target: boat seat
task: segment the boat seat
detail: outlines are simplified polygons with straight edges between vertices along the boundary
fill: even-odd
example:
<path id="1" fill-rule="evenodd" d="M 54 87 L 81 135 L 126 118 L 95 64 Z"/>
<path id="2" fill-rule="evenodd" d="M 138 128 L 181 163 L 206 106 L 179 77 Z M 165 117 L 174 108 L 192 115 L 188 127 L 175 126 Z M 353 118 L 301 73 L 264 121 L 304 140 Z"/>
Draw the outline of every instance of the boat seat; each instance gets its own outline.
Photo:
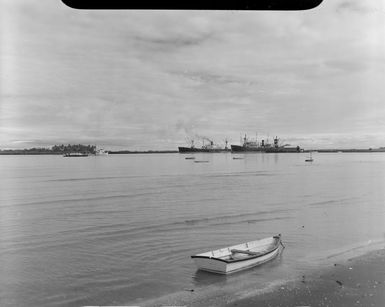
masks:
<path id="1" fill-rule="evenodd" d="M 262 253 L 258 252 L 252 252 L 247 250 L 243 250 L 233 249 L 232 248 L 231 253 L 242 253 L 250 255 L 258 255 Z"/>

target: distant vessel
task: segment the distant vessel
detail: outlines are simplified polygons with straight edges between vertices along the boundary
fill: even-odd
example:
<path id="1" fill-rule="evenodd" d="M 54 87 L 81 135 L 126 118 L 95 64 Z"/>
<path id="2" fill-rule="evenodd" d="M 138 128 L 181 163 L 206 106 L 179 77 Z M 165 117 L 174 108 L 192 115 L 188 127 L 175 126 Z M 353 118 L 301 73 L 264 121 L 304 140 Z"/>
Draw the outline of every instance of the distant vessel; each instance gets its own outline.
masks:
<path id="1" fill-rule="evenodd" d="M 209 144 L 204 144 L 199 148 L 194 146 L 194 140 L 192 140 L 191 143 L 190 147 L 178 147 L 179 153 L 184 153 L 203 152 L 212 153 L 225 152 L 229 152 L 230 150 L 227 145 L 229 141 L 225 140 L 226 144 L 224 148 L 214 144 L 213 140 L 209 140 Z"/>
<path id="2" fill-rule="evenodd" d="M 262 139 L 261 142 L 256 141 L 258 140 L 253 141 L 249 140 L 246 135 L 243 139 L 243 144 L 241 145 L 231 145 L 231 151 L 234 152 L 256 152 L 277 153 L 281 153 L 300 152 L 301 150 L 299 146 L 293 147 L 289 145 L 285 145 L 281 146 L 278 143 L 279 140 L 277 136 L 274 139 L 274 144 L 271 144 Z"/>
<path id="3" fill-rule="evenodd" d="M 101 148 L 101 149 L 96 150 L 95 153 L 96 156 L 104 156 L 109 155 L 109 152 Z"/>
<path id="4" fill-rule="evenodd" d="M 258 143 L 257 140 L 253 141 L 247 138 L 246 133 L 243 139 L 243 144 L 241 145 L 231 145 L 231 151 L 234 152 L 244 152 L 248 151 L 257 152 L 261 152 L 265 151 L 265 149 L 271 146 L 271 145 L 262 140 L 261 143 Z"/>
<path id="5" fill-rule="evenodd" d="M 62 156 L 65 157 L 86 157 L 90 154 L 87 153 L 73 152 L 71 153 L 66 153 Z"/>
<path id="6" fill-rule="evenodd" d="M 305 162 L 313 162 L 312 153 L 311 151 L 309 154 L 309 156 L 306 160 L 305 158 Z"/>

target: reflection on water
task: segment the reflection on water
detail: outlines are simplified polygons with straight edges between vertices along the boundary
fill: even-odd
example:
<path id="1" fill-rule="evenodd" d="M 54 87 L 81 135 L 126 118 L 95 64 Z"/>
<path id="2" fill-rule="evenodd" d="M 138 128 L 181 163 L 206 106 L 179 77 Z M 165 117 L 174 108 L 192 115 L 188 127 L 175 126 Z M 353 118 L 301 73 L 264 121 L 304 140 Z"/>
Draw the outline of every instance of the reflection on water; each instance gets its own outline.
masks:
<path id="1" fill-rule="evenodd" d="M 23 306 L 133 305 L 192 288 L 196 298 L 202 291 L 206 297 L 223 288 L 229 294 L 249 288 L 258 289 L 265 284 L 303 274 L 304 270 L 318 265 L 318 260 L 369 240 L 382 239 L 385 231 L 385 192 L 383 188 L 385 176 L 385 155 L 380 153 L 360 154 L 317 154 L 316 163 L 308 164 L 304 162 L 306 154 L 242 154 L 243 159 L 233 160 L 229 154 L 195 154 L 196 160 L 209 160 L 210 163 L 195 163 L 178 154 L 128 155 L 112 155 L 101 158 L 67 159 L 57 156 L 0 156 L 0 213 L 0 257 L 1 261 L 0 294 L 2 306 Z M 190 256 L 202 252 L 271 236 L 281 233 L 286 248 L 276 259 L 261 266 L 226 276 L 197 271 Z"/>
<path id="2" fill-rule="evenodd" d="M 216 274 L 200 270 L 196 270 L 195 274 L 193 275 L 193 279 L 194 285 L 198 287 L 208 285 L 215 284 L 217 283 L 222 284 L 226 282 L 228 275 L 220 274 Z"/>

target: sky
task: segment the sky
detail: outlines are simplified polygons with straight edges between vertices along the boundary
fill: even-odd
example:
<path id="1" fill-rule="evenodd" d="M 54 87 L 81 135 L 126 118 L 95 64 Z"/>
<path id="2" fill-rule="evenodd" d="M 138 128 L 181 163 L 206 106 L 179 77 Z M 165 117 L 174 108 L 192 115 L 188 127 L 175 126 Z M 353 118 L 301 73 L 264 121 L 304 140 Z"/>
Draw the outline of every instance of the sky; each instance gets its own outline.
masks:
<path id="1" fill-rule="evenodd" d="M 317 8 L 305 11 L 92 11 L 71 9 L 58 0 L 0 0 L 0 149 L 42 147 L 72 143 L 93 144 L 111 150 L 177 149 L 193 138 L 198 145 L 204 135 L 221 146 L 227 138 L 231 144 L 239 144 L 241 135 L 263 138 L 278 136 L 282 143 L 309 148 L 364 148 L 385 146 L 385 12 L 385 0 L 373 1 L 349 0 L 326 0 Z"/>

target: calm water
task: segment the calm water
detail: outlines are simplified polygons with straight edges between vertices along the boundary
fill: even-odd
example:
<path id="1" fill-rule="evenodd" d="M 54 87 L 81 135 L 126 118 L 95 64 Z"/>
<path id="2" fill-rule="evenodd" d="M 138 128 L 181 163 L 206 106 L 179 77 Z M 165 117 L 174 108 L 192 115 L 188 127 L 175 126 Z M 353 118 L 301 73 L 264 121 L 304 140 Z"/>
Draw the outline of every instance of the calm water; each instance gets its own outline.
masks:
<path id="1" fill-rule="evenodd" d="M 178 154 L 126 155 L 112 155 L 104 157 L 66 158 L 59 156 L 0 156 L 0 306 L 70 306 L 93 305 L 158 305 L 164 302 L 188 302 L 192 305 L 218 305 L 283 280 L 289 279 L 319 265 L 327 258 L 363 246 L 370 240 L 383 240 L 385 231 L 385 153 L 339 153 L 315 154 L 313 163 L 303 162 L 308 154 L 195 154 L 197 159 L 209 160 L 209 163 L 195 163 Z M 189 255 L 272 235 L 282 233 L 286 248 L 280 257 L 263 266 L 225 277 L 197 271 Z M 232 160 L 233 156 L 245 157 L 241 160 Z"/>

